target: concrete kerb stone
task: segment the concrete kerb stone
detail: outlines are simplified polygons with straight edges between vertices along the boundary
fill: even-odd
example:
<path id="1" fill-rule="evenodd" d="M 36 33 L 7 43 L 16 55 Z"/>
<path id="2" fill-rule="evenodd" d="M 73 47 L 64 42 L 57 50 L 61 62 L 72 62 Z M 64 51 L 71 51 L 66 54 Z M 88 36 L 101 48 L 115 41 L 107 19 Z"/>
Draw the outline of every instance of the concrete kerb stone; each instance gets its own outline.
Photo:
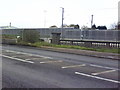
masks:
<path id="1" fill-rule="evenodd" d="M 37 49 L 42 50 L 51 51 L 63 53 L 66 53 L 79 55 L 88 56 L 102 58 L 110 59 L 115 60 L 120 60 L 120 54 L 111 53 L 101 52 L 94 51 L 82 50 L 69 49 L 63 48 L 56 48 L 52 47 L 42 46 L 41 48 L 30 46 L 16 45 L 14 46 L 18 46 L 32 48 L 39 50 Z"/>
<path id="2" fill-rule="evenodd" d="M 63 48 L 59 48 L 47 47 L 43 46 L 42 49 L 47 50 L 58 52 L 65 53 L 75 54 L 80 55 L 89 56 L 101 58 L 111 59 L 116 60 L 120 60 L 119 54 L 120 56 L 120 54 L 111 53 L 99 52 L 95 51 L 81 50 L 69 49 Z"/>

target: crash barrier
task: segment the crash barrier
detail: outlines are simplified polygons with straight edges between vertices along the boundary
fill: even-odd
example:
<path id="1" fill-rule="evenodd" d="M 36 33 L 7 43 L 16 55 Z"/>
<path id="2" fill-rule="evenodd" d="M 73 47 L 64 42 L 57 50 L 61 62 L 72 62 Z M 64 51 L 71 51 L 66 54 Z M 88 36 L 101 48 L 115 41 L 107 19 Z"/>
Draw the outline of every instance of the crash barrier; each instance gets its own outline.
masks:
<path id="1" fill-rule="evenodd" d="M 104 41 L 94 41 L 80 40 L 60 40 L 60 44 L 65 45 L 72 45 L 81 46 L 93 48 L 120 48 L 120 42 Z"/>

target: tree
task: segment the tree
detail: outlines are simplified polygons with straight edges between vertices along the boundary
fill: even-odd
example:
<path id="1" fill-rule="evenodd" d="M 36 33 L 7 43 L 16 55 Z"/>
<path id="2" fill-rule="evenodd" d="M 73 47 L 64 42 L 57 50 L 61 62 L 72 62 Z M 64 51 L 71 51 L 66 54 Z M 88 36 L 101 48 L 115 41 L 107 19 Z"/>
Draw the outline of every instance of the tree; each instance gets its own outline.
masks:
<path id="1" fill-rule="evenodd" d="M 78 24 L 74 26 L 75 29 L 79 29 L 80 27 Z"/>
<path id="2" fill-rule="evenodd" d="M 96 29 L 96 25 L 94 25 L 96 24 L 92 25 L 92 29 Z"/>
<path id="3" fill-rule="evenodd" d="M 73 24 L 71 24 L 67 27 L 73 27 L 75 29 L 79 29 L 80 28 L 78 24 L 77 25 Z"/>
<path id="4" fill-rule="evenodd" d="M 71 24 L 67 27 L 73 27 L 73 29 L 75 25 L 73 24 Z"/>
<path id="5" fill-rule="evenodd" d="M 107 27 L 105 26 L 98 26 L 97 29 L 102 30 L 107 30 Z"/>
<path id="6" fill-rule="evenodd" d="M 117 25 L 118 24 L 114 23 L 110 25 L 110 29 L 116 30 L 117 29 Z"/>
<path id="7" fill-rule="evenodd" d="M 70 27 L 75 29 L 79 29 L 80 28 L 78 24 L 77 25 L 73 24 L 67 25 L 68 24 L 64 24 L 63 27 Z"/>
<path id="8" fill-rule="evenodd" d="M 26 29 L 22 32 L 23 34 L 22 38 L 23 36 L 23 41 L 31 43 L 35 43 L 35 42 L 39 41 L 40 35 L 38 31 L 34 30 L 29 30 Z"/>
<path id="9" fill-rule="evenodd" d="M 88 26 L 83 25 L 81 28 L 83 30 L 88 30 L 89 29 Z"/>
<path id="10" fill-rule="evenodd" d="M 55 25 L 51 26 L 49 27 L 51 28 L 57 28 L 57 26 Z"/>
<path id="11" fill-rule="evenodd" d="M 68 27 L 68 25 L 67 24 L 63 24 L 63 27 Z"/>

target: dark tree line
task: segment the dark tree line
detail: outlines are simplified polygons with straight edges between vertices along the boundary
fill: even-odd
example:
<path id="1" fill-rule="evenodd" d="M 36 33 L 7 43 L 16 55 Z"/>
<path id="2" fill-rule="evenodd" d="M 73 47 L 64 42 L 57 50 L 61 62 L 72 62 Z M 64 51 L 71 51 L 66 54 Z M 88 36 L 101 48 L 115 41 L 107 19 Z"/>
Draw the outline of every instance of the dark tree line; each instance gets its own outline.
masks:
<path id="1" fill-rule="evenodd" d="M 95 23 L 93 26 L 92 24 L 92 29 L 96 29 L 103 30 L 107 30 L 107 27 L 105 26 L 98 26 L 96 27 Z"/>
<path id="2" fill-rule="evenodd" d="M 64 24 L 63 27 L 71 27 L 75 29 L 79 29 L 80 27 L 77 23 L 76 25 L 74 24 L 69 24 L 71 25 Z M 59 28 L 55 25 L 51 26 L 49 27 L 51 28 Z"/>

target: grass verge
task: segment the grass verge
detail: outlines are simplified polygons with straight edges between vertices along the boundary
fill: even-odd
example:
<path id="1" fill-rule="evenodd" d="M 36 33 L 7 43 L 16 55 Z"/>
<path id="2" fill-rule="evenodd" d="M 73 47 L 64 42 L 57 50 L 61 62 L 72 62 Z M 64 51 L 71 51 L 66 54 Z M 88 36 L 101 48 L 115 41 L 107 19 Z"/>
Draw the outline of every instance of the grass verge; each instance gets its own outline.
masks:
<path id="1" fill-rule="evenodd" d="M 16 39 L 16 36 L 18 35 L 7 35 L 3 34 L 2 36 L 1 34 L 2 39 Z"/>
<path id="2" fill-rule="evenodd" d="M 42 42 L 30 43 L 22 42 L 17 43 L 20 45 L 34 46 L 32 47 L 39 47 L 39 48 L 43 46 L 51 47 L 58 48 L 67 48 L 71 49 L 84 50 L 96 51 L 101 52 L 115 53 L 116 53 L 120 54 L 120 49 L 114 49 L 100 48 L 90 48 L 78 46 L 68 45 L 59 45 L 51 44 L 46 42 Z"/>

